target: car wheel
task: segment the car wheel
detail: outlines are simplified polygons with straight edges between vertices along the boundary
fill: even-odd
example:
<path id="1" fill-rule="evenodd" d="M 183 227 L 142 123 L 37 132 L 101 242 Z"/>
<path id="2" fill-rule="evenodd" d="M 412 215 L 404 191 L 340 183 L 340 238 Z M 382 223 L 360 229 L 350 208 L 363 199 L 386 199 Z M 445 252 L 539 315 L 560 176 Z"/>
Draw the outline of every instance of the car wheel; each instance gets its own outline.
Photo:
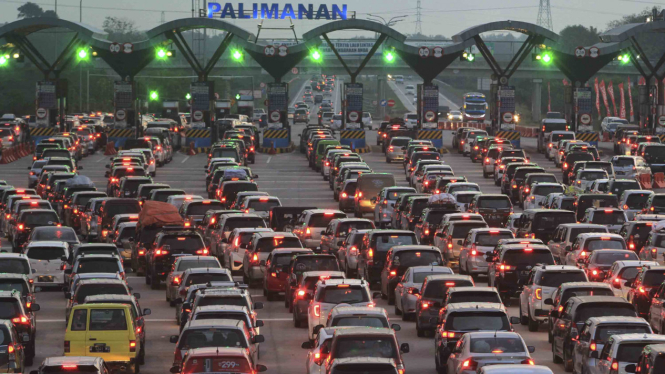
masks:
<path id="1" fill-rule="evenodd" d="M 425 331 L 423 330 L 418 327 L 418 323 L 416 322 L 417 337 L 425 337 Z"/>
<path id="2" fill-rule="evenodd" d="M 530 312 L 529 311 L 528 322 L 528 329 L 530 332 L 534 332 L 538 331 L 539 324 L 538 321 L 534 320 L 530 314 Z"/>
<path id="3" fill-rule="evenodd" d="M 556 356 L 555 349 L 555 343 L 553 343 L 552 346 L 552 359 L 553 363 L 558 364 L 559 364 L 563 361 L 561 359 L 557 354 Z"/>
<path id="4" fill-rule="evenodd" d="M 266 296 L 268 301 L 274 301 L 275 299 L 275 293 L 270 291 L 266 291 Z"/>
<path id="5" fill-rule="evenodd" d="M 395 303 L 394 307 L 394 311 L 395 315 L 401 316 L 402 314 L 402 313 L 397 306 L 397 305 L 395 302 L 394 305 Z"/>
<path id="6" fill-rule="evenodd" d="M 483 176 L 484 178 L 488 178 L 489 176 L 489 174 L 484 170 L 484 166 L 483 168 Z"/>
<path id="7" fill-rule="evenodd" d="M 553 342 L 553 338 L 551 329 L 548 325 L 548 343 L 552 343 Z"/>
<path id="8" fill-rule="evenodd" d="M 158 290 L 160 285 L 160 281 L 159 280 L 154 278 L 154 276 L 151 276 L 151 281 L 150 288 L 153 290 Z"/>
<path id="9" fill-rule="evenodd" d="M 301 322 L 298 315 L 297 316 L 297 312 L 293 312 L 293 317 L 294 327 L 296 328 L 300 328 L 301 326 Z"/>
<path id="10" fill-rule="evenodd" d="M 520 300 L 519 312 L 520 324 L 523 325 L 527 325 L 528 323 L 528 318 L 525 316 L 523 314 L 521 305 L 521 301 Z"/>
<path id="11" fill-rule="evenodd" d="M 439 358 L 435 356 L 435 367 L 438 374 L 447 374 L 448 372 L 448 370 L 447 365 L 441 365 L 440 362 L 440 358 Z"/>
<path id="12" fill-rule="evenodd" d="M 130 366 L 130 371 L 135 374 L 141 373 L 140 372 L 140 365 L 137 363 L 135 363 Z"/>
<path id="13" fill-rule="evenodd" d="M 388 158 L 386 158 L 386 163 L 391 163 L 391 160 Z"/>

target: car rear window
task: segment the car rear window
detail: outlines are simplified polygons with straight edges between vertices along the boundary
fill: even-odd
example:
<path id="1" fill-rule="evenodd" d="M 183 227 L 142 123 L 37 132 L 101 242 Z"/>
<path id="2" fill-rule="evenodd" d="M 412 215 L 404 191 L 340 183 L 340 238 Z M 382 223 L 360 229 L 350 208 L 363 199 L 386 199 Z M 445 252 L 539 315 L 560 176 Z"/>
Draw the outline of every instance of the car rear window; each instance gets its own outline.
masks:
<path id="1" fill-rule="evenodd" d="M 638 362 L 644 348 L 649 343 L 643 342 L 645 343 L 630 343 L 620 344 L 616 356 L 616 361 L 623 362 L 632 363 L 636 363 Z"/>
<path id="2" fill-rule="evenodd" d="M 452 231 L 452 238 L 465 238 L 468 233 L 471 229 L 480 228 L 484 228 L 488 225 L 484 222 L 465 222 L 463 223 L 455 224 Z"/>
<path id="3" fill-rule="evenodd" d="M 346 316 L 337 318 L 333 321 L 332 326 L 357 327 L 386 328 L 388 328 L 388 322 L 385 318 L 381 318 L 376 316 Z"/>
<path id="4" fill-rule="evenodd" d="M 428 282 L 425 286 L 423 297 L 435 299 L 443 299 L 446 295 L 448 289 L 452 287 L 459 287 L 474 286 L 472 282 L 468 280 L 458 280 L 433 280 Z"/>
<path id="5" fill-rule="evenodd" d="M 113 259 L 89 259 L 84 261 L 80 261 L 76 270 L 76 274 L 93 273 L 114 273 L 122 271 L 119 267 L 117 260 Z"/>
<path id="6" fill-rule="evenodd" d="M 646 286 L 652 287 L 661 285 L 665 280 L 665 271 L 659 270 L 648 270 L 644 276 L 643 283 Z"/>
<path id="7" fill-rule="evenodd" d="M 78 304 L 82 304 L 87 296 L 98 295 L 128 295 L 128 290 L 124 285 L 120 284 L 86 284 L 78 287 L 76 294 L 75 299 Z"/>
<path id="8" fill-rule="evenodd" d="M 5 319 L 11 319 L 17 316 L 20 312 L 18 304 L 15 300 L 6 299 L 4 300 L 0 300 L 0 318 Z"/>
<path id="9" fill-rule="evenodd" d="M 472 302 L 473 303 L 485 302 L 496 303 L 502 303 L 502 302 L 499 296 L 496 292 L 472 291 L 466 291 L 464 292 L 456 292 L 451 294 L 447 300 L 447 304 L 462 303 Z"/>
<path id="10" fill-rule="evenodd" d="M 63 247 L 46 247 L 38 246 L 29 248 L 27 253 L 27 257 L 34 260 L 59 260 L 61 257 L 66 255 Z"/>
<path id="11" fill-rule="evenodd" d="M 222 282 L 231 281 L 230 277 L 226 274 L 222 273 L 199 273 L 197 274 L 189 274 L 185 282 L 185 286 L 190 286 L 194 284 L 204 284 L 210 282 Z"/>
<path id="12" fill-rule="evenodd" d="M 190 236 L 184 235 L 186 236 L 167 236 L 162 238 L 160 245 L 163 249 L 166 246 L 170 246 L 171 253 L 177 252 L 179 251 L 194 252 L 199 249 L 206 247 L 201 237 L 197 235 Z"/>
<path id="13" fill-rule="evenodd" d="M 199 202 L 191 203 L 187 208 L 185 214 L 186 216 L 197 215 L 204 215 L 209 210 L 219 210 L 224 209 L 223 203 L 219 202 L 212 201 L 208 203 L 203 202 Z"/>
<path id="14" fill-rule="evenodd" d="M 236 217 L 232 218 L 228 218 L 225 222 L 225 225 L 223 231 L 232 231 L 237 228 L 266 228 L 264 220 L 259 217 Z"/>
<path id="15" fill-rule="evenodd" d="M 628 196 L 625 203 L 629 209 L 641 209 L 645 207 L 647 201 L 651 195 L 651 193 L 633 193 Z"/>
<path id="16" fill-rule="evenodd" d="M 331 286 L 327 286 L 320 290 L 317 298 L 317 302 L 336 304 L 346 303 L 350 304 L 370 302 L 368 293 L 364 287 L 355 285 L 341 284 L 343 285 Z"/>
<path id="17" fill-rule="evenodd" d="M 522 250 L 510 250 L 505 252 L 503 258 L 503 263 L 519 267 L 539 264 L 552 265 L 554 264 L 554 260 L 550 251 L 543 249 L 534 249 L 530 251 Z"/>
<path id="18" fill-rule="evenodd" d="M 586 282 L 587 278 L 583 271 L 561 272 L 547 271 L 545 272 L 541 272 L 539 276 L 535 282 L 538 285 L 545 287 L 559 287 L 562 283 L 569 282 Z"/>
<path id="19" fill-rule="evenodd" d="M 592 317 L 621 316 L 637 317 L 634 307 L 630 303 L 624 302 L 626 303 L 591 303 L 580 305 L 575 314 L 575 322 L 583 322 Z"/>
<path id="20" fill-rule="evenodd" d="M 23 223 L 29 226 L 33 226 L 54 225 L 59 223 L 59 218 L 55 212 L 38 212 L 40 213 L 25 214 Z"/>
<path id="21" fill-rule="evenodd" d="M 466 204 L 470 203 L 477 194 L 473 193 L 468 193 L 470 194 L 457 194 L 455 197 L 457 202 Z M 425 205 L 427 204 L 427 200 L 424 200 Z M 459 188 L 454 188 L 456 192 Z M 451 188 L 451 193 L 453 189 L 453 188 Z M 466 187 L 461 187 L 464 188 Z"/>
<path id="22" fill-rule="evenodd" d="M 335 358 L 369 357 L 390 358 L 397 358 L 397 352 L 394 339 L 388 336 L 382 337 L 375 337 L 364 336 L 360 337 L 356 337 L 340 338 L 336 345 Z M 358 373 L 358 368 L 354 365 L 353 369 L 346 370 L 343 372 Z M 368 368 L 363 368 L 362 373 L 367 372 Z M 374 367 L 376 364 L 366 366 Z M 375 373 L 373 370 L 369 372 Z"/>
<path id="23" fill-rule="evenodd" d="M 519 337 L 512 337 L 514 338 L 506 337 L 501 338 L 493 337 L 489 337 L 485 338 L 481 337 L 482 338 L 474 338 L 470 340 L 470 352 L 473 353 L 492 354 L 503 353 L 526 353 L 525 350 L 524 344 Z"/>
<path id="24" fill-rule="evenodd" d="M 377 251 L 387 251 L 394 246 L 402 245 L 406 245 L 417 244 L 415 240 L 415 235 L 411 234 L 399 234 L 395 235 L 387 234 L 380 235 L 374 235 L 372 245 L 376 244 Z"/>
<path id="25" fill-rule="evenodd" d="M 112 217 L 118 214 L 128 214 L 139 213 L 141 209 L 138 201 L 134 201 L 130 202 L 129 201 L 125 202 L 114 202 L 105 204 L 104 209 L 105 215 L 108 217 Z"/>
<path id="26" fill-rule="evenodd" d="M 551 142 L 558 142 L 559 140 L 570 139 L 572 139 L 571 140 L 575 138 L 575 135 L 571 133 L 558 133 L 556 134 L 551 134 Z"/>
<path id="27" fill-rule="evenodd" d="M 478 203 L 478 208 L 491 209 L 504 209 L 511 208 L 512 204 L 507 196 L 499 196 L 495 197 L 489 197 L 479 198 Z"/>
<path id="28" fill-rule="evenodd" d="M 620 240 L 612 240 L 594 239 L 590 239 L 585 241 L 585 246 L 584 250 L 588 251 L 592 251 L 600 249 L 626 249 L 624 242 Z"/>
<path id="29" fill-rule="evenodd" d="M 242 296 L 238 295 L 233 296 L 217 297 L 205 297 L 200 299 L 197 303 L 197 307 L 204 306 L 218 306 L 222 305 L 235 306 L 240 306 L 249 308 L 249 306 L 246 298 Z"/>
<path id="30" fill-rule="evenodd" d="M 259 200 L 255 199 L 249 202 L 248 207 L 256 211 L 270 211 L 271 208 L 281 206 L 280 202 L 278 200 L 274 199 L 268 199 L 264 200 L 258 199 Z"/>
<path id="31" fill-rule="evenodd" d="M 427 265 L 434 263 L 438 265 L 442 265 L 442 261 L 440 252 L 426 251 L 400 251 L 394 255 L 393 260 L 393 265 L 402 268 L 406 268 L 414 266 Z"/>
<path id="32" fill-rule="evenodd" d="M 582 296 L 614 296 L 613 291 L 609 289 L 605 288 L 595 287 L 585 287 L 581 288 L 571 288 L 564 290 L 562 297 L 561 295 L 560 305 L 564 305 L 571 297 Z"/>
<path id="33" fill-rule="evenodd" d="M 0 273 L 11 273 L 26 274 L 30 274 L 30 269 L 28 261 L 24 259 L 2 258 L 0 261 Z"/>
<path id="34" fill-rule="evenodd" d="M 544 212 L 536 214 L 533 221 L 532 229 L 546 230 L 551 229 L 553 232 L 560 224 L 569 223 L 576 223 L 575 213 L 570 212 Z"/>
<path id="35" fill-rule="evenodd" d="M 595 252 L 594 263 L 598 264 L 607 265 L 612 265 L 615 261 L 634 260 L 639 260 L 636 253 L 632 252 L 628 253 L 616 253 L 618 252 L 600 250 Z"/>
<path id="36" fill-rule="evenodd" d="M 176 270 L 177 271 L 181 271 L 183 272 L 189 269 L 196 268 L 221 268 L 218 262 L 211 258 L 212 259 L 204 259 L 185 261 L 180 261 Z"/>
<path id="37" fill-rule="evenodd" d="M 73 229 L 66 227 L 62 228 L 49 228 L 37 229 L 33 236 L 33 241 L 48 241 L 52 240 L 57 241 L 77 241 L 77 236 Z"/>
<path id="38" fill-rule="evenodd" d="M 15 290 L 19 291 L 23 295 L 27 295 L 30 291 L 25 281 L 18 279 L 14 279 L 7 278 L 3 279 L 0 279 L 0 291 L 11 291 Z"/>
<path id="39" fill-rule="evenodd" d="M 647 324 L 620 324 L 616 325 L 601 325 L 596 328 L 595 336 L 594 340 L 597 342 L 607 342 L 609 338 L 613 335 L 629 334 L 636 333 L 643 334 L 641 333 L 652 334 L 651 330 Z"/>
<path id="40" fill-rule="evenodd" d="M 243 334 L 236 329 L 229 329 L 210 327 L 211 328 L 199 329 L 189 329 L 184 331 L 179 341 L 178 349 L 190 349 L 210 347 L 222 347 L 247 348 L 247 343 Z"/>
<path id="41" fill-rule="evenodd" d="M 408 145 L 408 143 L 412 140 L 408 138 L 393 138 L 391 141 L 390 145 L 393 146 L 403 147 Z"/>
<path id="42" fill-rule="evenodd" d="M 502 312 L 458 312 L 449 314 L 446 319 L 445 330 L 450 331 L 479 331 L 481 330 L 508 331 L 512 329 L 506 314 Z"/>
<path id="43" fill-rule="evenodd" d="M 503 232 L 499 232 L 493 233 L 491 232 L 487 233 L 482 233 L 476 234 L 475 243 L 478 246 L 496 246 L 499 240 L 504 239 L 511 239 L 515 237 L 509 232 L 505 232 L 501 231 Z"/>
<path id="44" fill-rule="evenodd" d="M 596 211 L 593 215 L 592 219 L 590 223 L 596 224 L 607 225 L 614 225 L 621 224 L 625 223 L 625 212 L 621 211 L 602 212 Z"/>
<path id="45" fill-rule="evenodd" d="M 633 158 L 625 157 L 622 157 L 615 159 L 611 162 L 616 166 L 619 167 L 623 167 L 634 166 L 635 162 Z"/>
<path id="46" fill-rule="evenodd" d="M 657 207 L 665 207 L 665 195 L 659 195 L 654 197 L 652 201 L 652 206 Z"/>
<path id="47" fill-rule="evenodd" d="M 546 196 L 552 193 L 561 193 L 565 192 L 563 186 L 557 185 L 559 186 L 535 186 L 533 191 L 533 195 Z"/>
<path id="48" fill-rule="evenodd" d="M 317 271 L 339 271 L 339 266 L 336 258 L 331 256 L 298 256 L 294 267 L 296 272 Z"/>
<path id="49" fill-rule="evenodd" d="M 272 237 L 260 238 L 256 246 L 256 250 L 259 252 L 271 252 L 277 248 L 301 248 L 302 246 L 300 240 L 296 237 L 286 237 L 276 236 Z"/>

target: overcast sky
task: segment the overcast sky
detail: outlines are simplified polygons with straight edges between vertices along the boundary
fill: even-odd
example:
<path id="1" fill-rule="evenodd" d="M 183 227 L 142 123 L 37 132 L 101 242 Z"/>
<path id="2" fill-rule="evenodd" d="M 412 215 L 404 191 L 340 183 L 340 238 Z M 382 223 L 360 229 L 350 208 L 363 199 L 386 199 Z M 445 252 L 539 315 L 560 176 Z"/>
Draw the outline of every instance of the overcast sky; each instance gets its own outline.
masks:
<path id="1" fill-rule="evenodd" d="M 441 34 L 449 37 L 470 26 L 498 20 L 511 19 L 536 23 L 540 0 L 486 0 L 462 1 L 438 0 L 421 0 L 422 14 L 422 30 L 424 34 Z M 123 17 L 135 21 L 139 29 L 144 30 L 152 28 L 160 24 L 163 10 L 165 21 L 191 16 L 192 0 L 83 0 L 83 22 L 100 28 L 105 16 Z M 665 0 L 560 0 L 551 0 L 551 8 L 554 31 L 558 32 L 567 25 L 580 24 L 605 30 L 608 22 L 650 7 L 665 5 Z M 348 10 L 356 12 L 357 18 L 366 19 L 369 14 L 375 14 L 383 17 L 387 20 L 396 16 L 407 15 L 406 19 L 393 26 L 402 33 L 414 33 L 416 26 L 416 0 L 349 0 L 322 4 L 348 4 Z M 38 0 L 34 0 L 46 10 L 54 9 L 57 1 L 59 18 L 75 21 L 79 21 L 79 0 Z M 18 7 L 25 2 L 21 0 L 0 0 L 0 22 L 8 22 L 16 20 Z M 298 35 L 327 21 L 294 21 Z M 255 34 L 259 20 L 228 20 Z M 271 27 L 289 26 L 288 20 L 274 21 L 265 21 Z M 353 33 L 338 33 L 331 37 L 340 38 L 352 36 Z M 271 31 L 275 37 L 286 37 L 288 33 Z M 246 8 L 251 7 L 252 2 L 243 2 Z M 282 5 L 288 2 L 282 1 L 271 1 Z M 321 2 L 313 2 L 315 10 Z M 260 37 L 268 36 L 268 31 L 264 31 Z M 232 2 L 236 9 L 238 2 Z"/>

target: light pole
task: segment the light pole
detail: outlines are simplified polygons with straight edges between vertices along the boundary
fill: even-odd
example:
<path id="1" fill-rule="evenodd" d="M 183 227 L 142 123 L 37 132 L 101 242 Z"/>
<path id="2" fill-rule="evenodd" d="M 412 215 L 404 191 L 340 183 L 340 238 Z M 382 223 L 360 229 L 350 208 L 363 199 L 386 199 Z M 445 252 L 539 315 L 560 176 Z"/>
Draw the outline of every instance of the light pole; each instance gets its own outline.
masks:
<path id="1" fill-rule="evenodd" d="M 80 21 L 78 22 L 82 23 L 82 4 L 83 0 L 80 0 Z"/>

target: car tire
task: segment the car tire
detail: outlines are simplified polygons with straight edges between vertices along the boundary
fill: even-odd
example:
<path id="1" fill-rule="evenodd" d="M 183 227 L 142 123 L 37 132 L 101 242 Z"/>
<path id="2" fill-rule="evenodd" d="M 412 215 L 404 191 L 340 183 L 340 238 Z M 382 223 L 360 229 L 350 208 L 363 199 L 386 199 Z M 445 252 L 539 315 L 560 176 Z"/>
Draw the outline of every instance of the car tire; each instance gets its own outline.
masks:
<path id="1" fill-rule="evenodd" d="M 266 289 L 266 295 L 267 301 L 275 301 L 276 297 L 275 293 L 270 291 L 267 291 Z"/>
<path id="2" fill-rule="evenodd" d="M 528 322 L 528 330 L 531 332 L 537 332 L 539 327 L 539 325 L 538 321 L 534 320 L 530 314 L 530 312 L 529 311 Z"/>
<path id="3" fill-rule="evenodd" d="M 548 325 L 548 343 L 552 344 L 551 343 L 553 342 L 553 338 L 551 329 Z"/>
<path id="4" fill-rule="evenodd" d="M 160 286 L 160 281 L 156 279 L 155 280 L 153 276 L 151 276 L 151 281 L 150 288 L 153 290 L 158 290 Z"/>
<path id="5" fill-rule="evenodd" d="M 145 350 L 142 346 L 139 356 L 139 361 L 138 359 L 140 365 L 144 365 L 145 363 Z"/>
<path id="6" fill-rule="evenodd" d="M 139 374 L 140 372 L 140 365 L 137 363 L 135 363 L 130 366 L 130 372 L 134 374 Z"/>
<path id="7" fill-rule="evenodd" d="M 553 363 L 558 364 L 560 364 L 562 361 L 560 357 L 556 355 L 555 350 L 555 344 L 553 341 L 552 346 L 552 359 Z"/>
<path id="8" fill-rule="evenodd" d="M 448 370 L 447 365 L 442 365 L 440 364 L 440 360 L 435 354 L 435 368 L 438 374 L 447 374 L 448 372 Z"/>
<path id="9" fill-rule="evenodd" d="M 149 276 L 147 275 L 149 274 L 145 274 L 145 284 L 147 285 L 151 285 L 151 280 Z"/>
<path id="10" fill-rule="evenodd" d="M 573 367 L 572 366 L 572 359 L 569 359 L 567 354 L 566 351 L 565 347 L 564 345 L 563 355 L 563 359 L 564 371 L 567 372 L 572 372 Z"/>
<path id="11" fill-rule="evenodd" d="M 386 158 L 386 163 L 391 163 L 391 160 L 388 158 Z"/>
<path id="12" fill-rule="evenodd" d="M 296 312 L 293 312 L 293 319 L 294 327 L 297 328 L 301 328 L 301 322 Z"/>
<path id="13" fill-rule="evenodd" d="M 416 323 L 417 337 L 421 337 L 419 338 L 425 337 L 425 331 L 421 329 L 418 327 L 418 323 Z"/>
<path id="14" fill-rule="evenodd" d="M 528 323 L 528 318 L 525 316 L 523 314 L 521 305 L 521 301 L 520 300 L 519 312 L 520 324 L 523 325 L 527 325 Z"/>
<path id="15" fill-rule="evenodd" d="M 483 178 L 489 178 L 489 174 L 484 170 L 484 166 L 483 168 Z"/>
<path id="16" fill-rule="evenodd" d="M 402 316 L 400 315 L 404 315 L 403 314 L 398 308 L 395 302 L 394 304 L 394 311 L 395 315 Z"/>

